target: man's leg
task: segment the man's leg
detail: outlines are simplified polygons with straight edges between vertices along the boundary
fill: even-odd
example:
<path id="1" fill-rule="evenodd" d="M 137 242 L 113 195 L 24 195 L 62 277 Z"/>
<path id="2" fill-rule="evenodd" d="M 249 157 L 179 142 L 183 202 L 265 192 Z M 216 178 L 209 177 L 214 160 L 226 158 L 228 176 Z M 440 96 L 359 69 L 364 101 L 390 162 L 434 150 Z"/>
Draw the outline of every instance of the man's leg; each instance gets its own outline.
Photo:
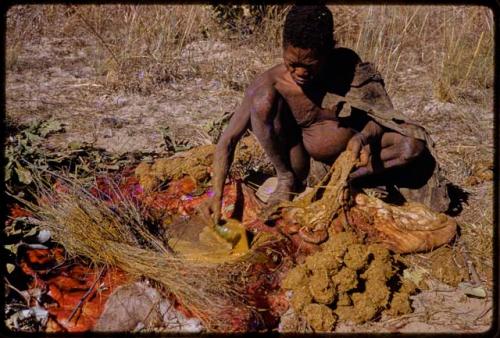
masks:
<path id="1" fill-rule="evenodd" d="M 360 168 L 362 174 L 350 180 L 355 187 L 371 188 L 384 186 L 389 194 L 385 200 L 398 204 L 407 201 L 415 201 L 425 204 L 432 209 L 441 212 L 446 211 L 449 203 L 446 186 L 441 184 L 438 177 L 434 177 L 437 163 L 426 146 L 421 150 L 422 145 L 412 139 L 393 132 L 384 134 L 380 145 L 382 149 L 372 151 L 368 168 Z M 359 174 L 356 170 L 353 174 Z"/>
<path id="2" fill-rule="evenodd" d="M 292 145 L 289 152 L 290 156 L 290 164 L 295 176 L 295 181 L 294 192 L 300 192 L 305 186 L 305 181 L 308 176 L 310 169 L 310 157 L 304 147 L 303 143 L 302 142 Z"/>
<path id="3" fill-rule="evenodd" d="M 284 200 L 291 200 L 298 181 L 303 179 L 307 174 L 308 170 L 308 156 L 302 144 L 302 140 L 301 129 L 296 123 L 291 113 L 285 106 L 284 102 L 277 103 L 277 112 L 272 124 L 273 130 L 272 132 L 275 136 L 272 142 L 275 142 L 275 146 L 278 150 L 279 155 L 274 157 L 270 156 L 269 158 L 276 171 L 278 183 L 276 188 L 268 200 L 268 204 L 272 205 Z"/>
<path id="4" fill-rule="evenodd" d="M 406 167 L 426 152 L 425 142 L 393 132 L 387 132 L 382 135 L 379 145 L 371 145 L 370 158 L 367 165 L 359 168 L 350 175 L 350 179 L 353 180 L 367 176 L 382 173 L 390 169 L 401 167 Z M 433 166 L 434 164 L 429 163 L 429 166 Z"/>

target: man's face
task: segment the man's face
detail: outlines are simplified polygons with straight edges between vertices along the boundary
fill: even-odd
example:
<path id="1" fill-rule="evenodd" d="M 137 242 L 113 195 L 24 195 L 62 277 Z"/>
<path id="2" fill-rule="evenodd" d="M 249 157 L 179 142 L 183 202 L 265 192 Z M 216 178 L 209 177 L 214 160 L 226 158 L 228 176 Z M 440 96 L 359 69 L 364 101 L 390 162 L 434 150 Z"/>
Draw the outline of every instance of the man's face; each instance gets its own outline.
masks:
<path id="1" fill-rule="evenodd" d="M 300 86 L 306 85 L 317 79 L 323 64 L 323 59 L 316 50 L 309 49 L 305 49 L 288 45 L 284 49 L 283 53 L 284 61 L 287 70 L 291 75 L 293 80 Z"/>

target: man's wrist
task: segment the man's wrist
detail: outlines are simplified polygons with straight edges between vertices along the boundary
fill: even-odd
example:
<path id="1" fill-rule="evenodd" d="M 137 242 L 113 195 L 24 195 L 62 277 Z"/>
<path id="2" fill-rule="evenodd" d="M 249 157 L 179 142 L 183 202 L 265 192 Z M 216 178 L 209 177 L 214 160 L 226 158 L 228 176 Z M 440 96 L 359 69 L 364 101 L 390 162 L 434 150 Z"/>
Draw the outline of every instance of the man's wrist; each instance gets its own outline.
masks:
<path id="1" fill-rule="evenodd" d="M 331 120 L 335 121 L 338 120 L 338 117 L 335 110 L 329 109 L 320 109 L 317 115 L 317 119 L 320 120 Z"/>

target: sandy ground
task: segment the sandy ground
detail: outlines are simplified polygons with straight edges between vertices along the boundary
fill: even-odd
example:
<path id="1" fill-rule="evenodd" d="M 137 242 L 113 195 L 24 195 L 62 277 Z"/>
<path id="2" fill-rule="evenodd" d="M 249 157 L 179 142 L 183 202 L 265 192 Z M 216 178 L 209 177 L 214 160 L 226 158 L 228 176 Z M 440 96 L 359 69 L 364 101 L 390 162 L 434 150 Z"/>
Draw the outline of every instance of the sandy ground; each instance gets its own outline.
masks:
<path id="1" fill-rule="evenodd" d="M 65 123 L 65 132 L 51 136 L 48 141 L 53 147 L 65 147 L 71 141 L 84 141 L 112 152 L 119 153 L 136 151 L 166 154 L 160 127 L 169 126 L 178 136 L 201 144 L 208 141 L 202 127 L 226 111 L 233 111 L 241 100 L 243 92 L 226 87 L 220 81 L 195 78 L 171 82 L 149 95 L 132 94 L 113 90 L 106 86 L 105 77 L 96 73 L 95 67 L 88 62 L 96 46 L 84 39 L 41 39 L 38 43 L 25 45 L 20 52 L 15 68 L 6 70 L 6 117 L 19 124 L 34 119 L 54 118 Z M 439 160 L 447 177 L 470 194 L 457 219 L 470 236 L 491 236 L 493 221 L 492 180 L 472 186 L 466 186 L 466 180 L 473 172 L 474 165 L 480 161 L 493 163 L 493 102 L 485 101 L 482 92 L 469 92 L 467 101 L 462 104 L 443 103 L 436 100 L 428 83 L 431 77 L 425 67 L 400 67 L 390 94 L 395 106 L 428 129 L 436 143 Z M 491 288 L 485 300 L 465 296 L 461 290 L 435 286 L 433 290 L 425 291 L 415 297 L 413 304 L 416 309 L 412 315 L 357 327 L 341 326 L 338 331 L 395 331 L 414 332 L 483 331 L 489 328 L 491 317 Z M 227 45 L 204 42 L 187 48 L 186 53 L 204 49 L 216 50 L 215 57 L 221 60 L 231 56 L 233 52 Z M 479 272 L 483 284 L 491 287 L 491 258 Z M 267 65 L 257 64 L 255 68 L 262 69 Z M 257 52 L 249 49 L 249 55 Z M 469 249 L 475 243 L 468 243 Z"/>

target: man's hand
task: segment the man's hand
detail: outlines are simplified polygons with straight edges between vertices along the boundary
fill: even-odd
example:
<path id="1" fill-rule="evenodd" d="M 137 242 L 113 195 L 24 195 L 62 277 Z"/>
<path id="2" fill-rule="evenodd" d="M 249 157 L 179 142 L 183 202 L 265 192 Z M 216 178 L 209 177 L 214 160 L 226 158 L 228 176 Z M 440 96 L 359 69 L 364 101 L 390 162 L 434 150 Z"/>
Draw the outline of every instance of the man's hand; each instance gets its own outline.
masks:
<path id="1" fill-rule="evenodd" d="M 222 195 L 216 194 L 208 199 L 199 206 L 198 209 L 199 212 L 208 223 L 211 223 L 210 220 L 214 223 L 210 225 L 215 225 L 219 224 L 221 217 Z"/>
<path id="2" fill-rule="evenodd" d="M 349 141 L 347 146 L 347 150 L 352 152 L 358 161 L 356 164 L 357 167 L 363 167 L 368 165 L 371 153 L 371 149 L 369 144 L 368 144 L 366 136 L 361 133 L 357 133 Z"/>

